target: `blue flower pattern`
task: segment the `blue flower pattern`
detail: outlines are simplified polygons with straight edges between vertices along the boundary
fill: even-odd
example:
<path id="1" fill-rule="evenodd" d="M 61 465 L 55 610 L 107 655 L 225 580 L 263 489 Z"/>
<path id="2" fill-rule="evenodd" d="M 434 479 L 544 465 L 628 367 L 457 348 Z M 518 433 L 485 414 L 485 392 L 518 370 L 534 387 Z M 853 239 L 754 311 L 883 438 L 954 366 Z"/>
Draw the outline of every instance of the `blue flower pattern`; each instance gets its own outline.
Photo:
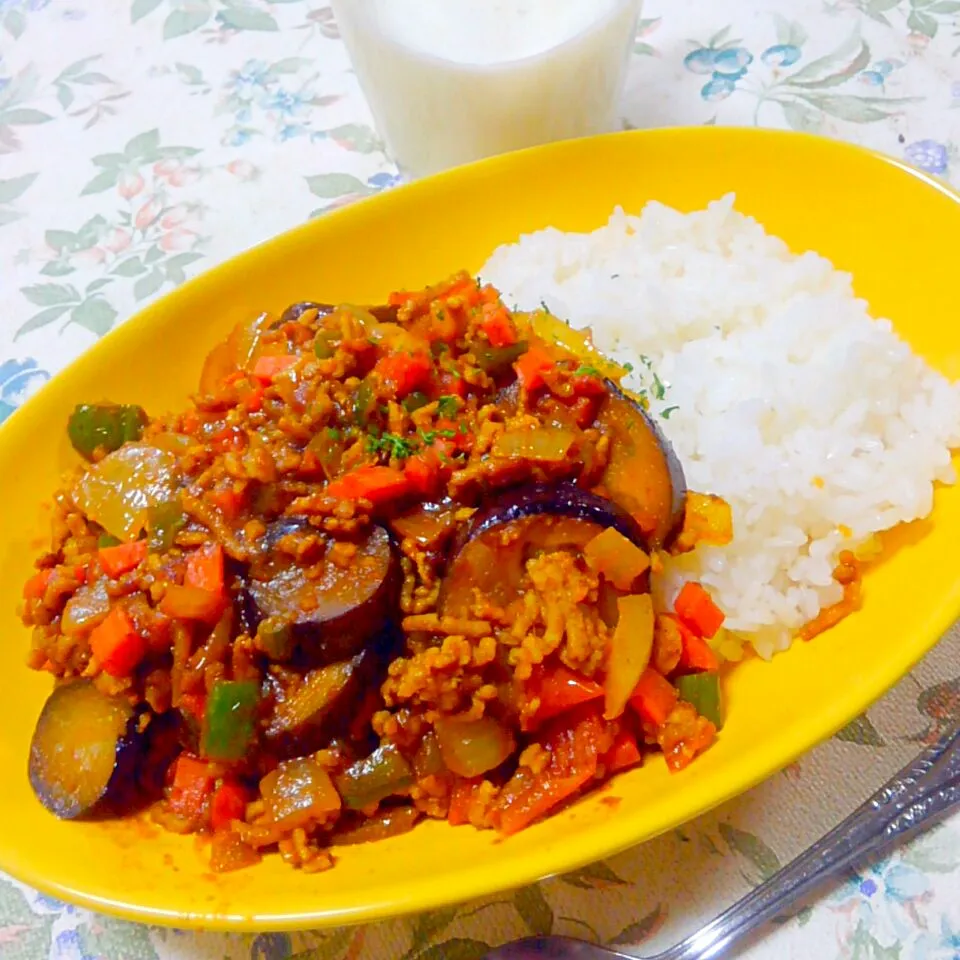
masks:
<path id="1" fill-rule="evenodd" d="M 950 158 L 948 146 L 943 143 L 930 139 L 924 139 L 908 144 L 904 151 L 905 159 L 926 172 L 936 175 L 945 175 L 948 171 Z"/>
<path id="2" fill-rule="evenodd" d="M 25 400 L 50 379 L 50 373 L 40 368 L 36 360 L 29 358 L 24 360 L 9 359 L 0 363 L 0 423 L 7 419 Z"/>

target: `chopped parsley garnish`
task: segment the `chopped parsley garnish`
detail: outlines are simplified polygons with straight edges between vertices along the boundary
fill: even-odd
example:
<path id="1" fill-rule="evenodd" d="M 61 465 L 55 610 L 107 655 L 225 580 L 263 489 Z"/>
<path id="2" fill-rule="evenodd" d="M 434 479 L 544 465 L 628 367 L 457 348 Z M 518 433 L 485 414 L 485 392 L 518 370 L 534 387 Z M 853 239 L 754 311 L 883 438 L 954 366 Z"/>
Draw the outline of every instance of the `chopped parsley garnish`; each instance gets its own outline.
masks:
<path id="1" fill-rule="evenodd" d="M 342 438 L 342 434 L 340 430 L 332 427 L 327 427 L 326 432 L 327 436 L 332 440 L 337 441 Z"/>
<path id="2" fill-rule="evenodd" d="M 365 445 L 367 452 L 373 453 L 386 452 L 391 458 L 402 459 L 410 457 L 416 448 L 412 441 L 391 433 L 378 434 L 377 430 L 373 429 L 368 433 Z"/>
<path id="3" fill-rule="evenodd" d="M 577 376 L 588 376 L 601 378 L 602 376 L 601 372 L 595 367 L 588 365 L 582 365 L 577 368 L 574 375 Z"/>
<path id="4" fill-rule="evenodd" d="M 421 428 L 418 432 L 425 446 L 429 446 L 433 444 L 437 437 L 446 438 L 453 438 L 457 435 L 455 430 L 445 429 L 425 431 Z"/>
<path id="5" fill-rule="evenodd" d="M 455 415 L 459 409 L 459 398 L 453 395 L 446 395 L 439 398 L 437 412 L 442 417 Z"/>
<path id="6" fill-rule="evenodd" d="M 657 374 L 657 373 L 651 370 L 653 375 L 654 383 L 652 388 L 654 397 L 658 400 L 662 400 L 665 398 L 666 390 L 666 386 Z"/>
<path id="7" fill-rule="evenodd" d="M 661 411 L 661 417 L 664 419 L 669 419 L 672 414 L 680 408 L 675 405 L 674 406 L 670 406 Z"/>
<path id="8" fill-rule="evenodd" d="M 543 312 L 547 314 L 552 316 L 552 312 L 544 300 L 540 300 L 540 305 Z"/>
<path id="9" fill-rule="evenodd" d="M 622 364 L 623 368 L 628 374 L 634 372 L 634 366 L 631 362 L 626 362 Z"/>

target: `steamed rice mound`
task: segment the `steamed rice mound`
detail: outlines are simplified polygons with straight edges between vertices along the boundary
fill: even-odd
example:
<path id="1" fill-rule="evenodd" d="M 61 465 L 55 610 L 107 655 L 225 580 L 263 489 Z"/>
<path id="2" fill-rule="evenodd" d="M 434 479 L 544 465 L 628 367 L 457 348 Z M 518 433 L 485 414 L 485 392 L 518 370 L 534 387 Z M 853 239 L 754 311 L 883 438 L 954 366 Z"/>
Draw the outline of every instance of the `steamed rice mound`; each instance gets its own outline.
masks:
<path id="1" fill-rule="evenodd" d="M 843 587 L 833 576 L 843 550 L 868 558 L 877 548 L 876 533 L 930 514 L 935 483 L 955 482 L 950 450 L 960 446 L 960 388 L 933 370 L 896 335 L 889 320 L 871 318 L 867 304 L 853 294 L 851 277 L 814 252 L 797 255 L 754 220 L 735 212 L 731 196 L 686 215 L 653 201 L 636 217 L 617 209 L 606 226 L 588 235 L 546 229 L 498 249 L 480 272 L 523 310 L 543 304 L 577 328 L 591 328 L 599 350 L 635 368 L 624 384 L 646 394 L 683 463 L 691 488 L 720 494 L 733 507 L 735 538 L 728 547 L 701 546 L 695 553 L 671 561 L 663 589 L 675 591 L 683 579 L 696 578 L 707 584 L 728 616 L 727 626 L 766 656 L 787 647 L 798 629 L 843 597 Z"/>

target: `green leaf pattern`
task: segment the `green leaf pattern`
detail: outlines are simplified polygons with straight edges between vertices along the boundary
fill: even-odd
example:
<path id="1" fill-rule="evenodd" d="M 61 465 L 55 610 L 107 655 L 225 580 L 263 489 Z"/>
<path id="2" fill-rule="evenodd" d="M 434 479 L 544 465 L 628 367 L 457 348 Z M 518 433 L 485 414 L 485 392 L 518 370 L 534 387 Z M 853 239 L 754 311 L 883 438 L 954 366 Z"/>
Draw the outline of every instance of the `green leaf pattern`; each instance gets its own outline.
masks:
<path id="1" fill-rule="evenodd" d="M 0 0 L 0 294 L 4 306 L 0 362 L 0 420 L 74 355 L 149 302 L 213 264 L 288 227 L 394 185 L 397 177 L 351 75 L 329 0 L 70 0 Z M 634 850 L 480 902 L 439 907 L 421 915 L 353 929 L 233 935 L 190 933 L 134 925 L 66 907 L 0 876 L 0 957 L 26 960 L 479 960 L 494 946 L 516 937 L 555 933 L 649 954 L 666 946 L 771 874 L 846 812 L 889 769 L 960 720 L 960 638 L 952 634 L 897 694 L 896 709 L 882 704 L 850 723 L 816 753 L 743 797 Z M 646 0 L 635 38 L 625 118 L 629 126 L 759 124 L 844 138 L 891 153 L 946 181 L 960 182 L 960 0 L 787 0 L 774 4 L 688 0 Z M 783 956 L 878 960 L 956 960 L 960 951 L 960 822 L 955 820 L 889 857 L 863 866 L 812 903 L 797 906 L 755 950 L 759 960 Z M 950 243 L 949 238 L 915 237 L 913 243 Z"/>

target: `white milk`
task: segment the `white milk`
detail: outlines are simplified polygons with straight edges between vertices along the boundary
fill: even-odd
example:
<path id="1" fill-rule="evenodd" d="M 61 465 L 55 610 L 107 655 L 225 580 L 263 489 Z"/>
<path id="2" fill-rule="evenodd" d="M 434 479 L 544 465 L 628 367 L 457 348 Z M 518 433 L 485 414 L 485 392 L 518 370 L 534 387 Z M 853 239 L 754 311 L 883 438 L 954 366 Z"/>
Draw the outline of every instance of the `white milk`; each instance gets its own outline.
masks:
<path id="1" fill-rule="evenodd" d="M 360 82 L 390 152 L 407 174 L 421 176 L 480 158 L 546 142 L 616 130 L 618 102 L 642 0 L 332 0 L 335 14 Z"/>

